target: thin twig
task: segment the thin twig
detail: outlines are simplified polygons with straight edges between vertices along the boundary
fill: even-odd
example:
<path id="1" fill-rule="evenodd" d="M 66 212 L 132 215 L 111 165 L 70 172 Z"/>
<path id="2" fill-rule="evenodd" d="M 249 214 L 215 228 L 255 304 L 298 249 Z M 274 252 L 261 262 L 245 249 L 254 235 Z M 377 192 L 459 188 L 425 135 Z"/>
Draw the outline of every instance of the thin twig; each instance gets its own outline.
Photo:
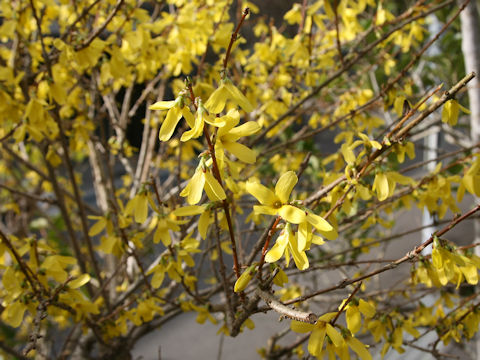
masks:
<path id="1" fill-rule="evenodd" d="M 226 53 L 223 63 L 223 74 L 226 75 L 227 66 L 230 55 L 232 49 L 233 43 L 237 40 L 238 34 L 243 23 L 246 17 L 249 13 L 249 9 L 248 7 L 243 10 L 242 18 L 241 16 L 241 18 L 234 32 L 235 33 L 232 33 L 231 37 Z"/>

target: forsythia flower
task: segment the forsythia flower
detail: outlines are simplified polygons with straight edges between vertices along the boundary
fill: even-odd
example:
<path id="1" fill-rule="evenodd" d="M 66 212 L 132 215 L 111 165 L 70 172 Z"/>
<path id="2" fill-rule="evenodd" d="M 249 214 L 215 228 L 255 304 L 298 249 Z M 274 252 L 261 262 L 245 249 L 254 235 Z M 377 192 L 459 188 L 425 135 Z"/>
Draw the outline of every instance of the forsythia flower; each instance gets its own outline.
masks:
<path id="1" fill-rule="evenodd" d="M 154 110 L 168 110 L 167 115 L 162 125 L 159 133 L 159 137 L 160 141 L 168 141 L 171 137 L 179 121 L 182 116 L 184 117 L 191 128 L 194 128 L 195 122 L 194 118 L 188 106 L 185 105 L 185 98 L 182 94 L 174 100 L 170 101 L 160 101 L 155 103 L 148 108 Z"/>
<path id="2" fill-rule="evenodd" d="M 306 222 L 312 225 L 319 232 L 328 239 L 336 239 L 337 233 L 333 227 L 323 218 L 315 214 L 307 209 L 303 210 L 288 203 L 291 192 L 298 181 L 297 177 L 293 171 L 288 171 L 280 177 L 276 184 L 274 192 L 256 181 L 249 180 L 246 184 L 246 190 L 258 200 L 263 205 L 254 205 L 254 212 L 258 214 L 279 215 L 288 222 L 295 224 Z"/>
<path id="3" fill-rule="evenodd" d="M 223 158 L 223 154 L 222 149 L 224 149 L 235 155 L 240 160 L 246 163 L 253 164 L 256 160 L 256 155 L 254 151 L 244 145 L 237 142 L 241 137 L 252 135 L 260 130 L 260 126 L 256 122 L 252 121 L 247 122 L 239 126 L 235 126 L 239 123 L 240 117 L 238 110 L 231 110 L 222 119 L 226 119 L 226 124 L 217 131 L 217 139 L 215 147 L 217 158 Z"/>
<path id="4" fill-rule="evenodd" d="M 354 334 L 358 332 L 361 328 L 361 313 L 368 319 L 372 318 L 375 314 L 376 311 L 374 306 L 362 299 L 358 300 L 354 299 L 346 306 L 346 318 L 347 326 L 351 333 Z M 343 302 L 340 306 L 340 309 L 343 305 Z"/>
<path id="5" fill-rule="evenodd" d="M 296 332 L 303 333 L 311 332 L 308 344 L 308 350 L 310 354 L 318 358 L 324 358 L 325 352 L 323 348 L 327 334 L 332 344 L 327 343 L 327 351 L 331 354 L 335 353 L 340 354 L 340 359 L 350 359 L 348 352 L 348 347 L 350 347 L 358 356 L 362 360 L 371 360 L 372 358 L 365 345 L 355 338 L 349 335 L 342 336 L 329 322 L 337 315 L 333 312 L 331 313 L 327 313 L 320 317 L 315 324 L 304 323 L 296 320 L 292 320 L 291 325 L 291 329 Z"/>
<path id="6" fill-rule="evenodd" d="M 195 205 L 200 201 L 202 194 L 204 188 L 207 195 L 211 201 L 218 201 L 226 199 L 226 195 L 222 187 L 219 182 L 215 179 L 211 172 L 201 164 L 197 168 L 193 176 L 187 185 L 184 189 L 180 194 L 180 196 L 187 197 L 187 202 L 191 205 Z"/>
<path id="7" fill-rule="evenodd" d="M 196 115 L 194 124 L 191 130 L 185 132 L 182 136 L 180 140 L 183 141 L 187 141 L 192 138 L 196 138 L 202 135 L 205 121 L 211 125 L 222 127 L 225 123 L 222 121 L 217 120 L 217 118 L 212 118 L 208 113 L 202 103 L 200 98 L 197 99 L 198 102 Z"/>
<path id="8" fill-rule="evenodd" d="M 285 254 L 286 262 L 288 268 L 290 258 L 290 253 L 291 251 L 296 267 L 300 270 L 304 270 L 309 267 L 309 263 L 308 259 L 304 250 L 299 250 L 297 238 L 292 231 L 290 223 L 287 223 L 284 229 L 277 239 L 275 244 L 265 256 L 265 261 L 271 263 L 279 260 L 282 255 Z"/>
<path id="9" fill-rule="evenodd" d="M 234 290 L 236 292 L 240 292 L 244 290 L 248 285 L 252 278 L 255 273 L 255 268 L 257 265 L 255 264 L 246 269 L 243 274 L 239 277 L 235 283 Z"/>
<path id="10" fill-rule="evenodd" d="M 243 93 L 232 83 L 230 79 L 226 78 L 221 81 L 220 87 L 215 90 L 210 96 L 205 105 L 209 112 L 217 114 L 223 111 L 228 100 L 232 100 L 236 104 L 240 106 L 241 108 L 247 112 L 251 112 L 253 109 L 253 107 Z"/>
<path id="11" fill-rule="evenodd" d="M 271 215 L 279 215 L 287 221 L 291 223 L 298 224 L 306 220 L 306 212 L 292 205 L 288 204 L 288 200 L 292 191 L 298 180 L 297 177 L 293 171 L 288 171 L 280 177 L 276 184 L 274 192 L 261 184 L 250 180 L 246 184 L 246 190 L 258 200 L 263 205 L 255 205 L 254 208 L 255 213 Z"/>

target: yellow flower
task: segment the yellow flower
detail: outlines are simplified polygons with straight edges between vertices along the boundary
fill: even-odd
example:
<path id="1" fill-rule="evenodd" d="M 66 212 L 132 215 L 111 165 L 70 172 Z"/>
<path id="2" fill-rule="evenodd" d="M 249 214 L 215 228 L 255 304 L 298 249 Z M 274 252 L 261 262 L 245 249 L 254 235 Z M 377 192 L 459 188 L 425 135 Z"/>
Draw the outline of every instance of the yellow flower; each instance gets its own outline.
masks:
<path id="1" fill-rule="evenodd" d="M 242 274 L 237 280 L 234 287 L 234 292 L 240 292 L 244 290 L 248 285 L 252 278 L 255 273 L 255 268 L 257 265 L 255 264 L 246 269 Z"/>
<path id="2" fill-rule="evenodd" d="M 319 232 L 328 239 L 334 240 L 338 235 L 336 231 L 326 220 L 307 209 L 303 210 L 295 206 L 289 204 L 289 198 L 294 186 L 298 183 L 298 178 L 293 171 L 288 171 L 280 177 L 275 186 L 275 193 L 258 182 L 250 179 L 246 184 L 246 190 L 258 200 L 263 205 L 257 205 L 253 207 L 256 214 L 279 215 L 288 222 L 295 224 L 299 224 L 306 222 L 312 225 Z M 305 248 L 305 243 L 302 239 L 301 247 Z"/>
<path id="3" fill-rule="evenodd" d="M 253 107 L 245 96 L 238 88 L 234 86 L 230 79 L 226 78 L 221 81 L 220 87 L 215 90 L 210 96 L 205 105 L 209 112 L 217 114 L 223 111 L 225 107 L 227 101 L 230 100 L 241 107 L 241 108 L 247 112 L 253 111 Z"/>
<path id="4" fill-rule="evenodd" d="M 312 356 L 320 357 L 321 355 L 326 334 L 327 335 L 336 348 L 344 345 L 345 341 L 340 333 L 329 323 L 337 314 L 333 312 L 331 313 L 327 313 L 319 318 L 316 324 L 303 323 L 303 322 L 292 320 L 291 325 L 291 329 L 296 332 L 303 333 L 311 332 L 308 344 L 308 350 Z"/>
<path id="5" fill-rule="evenodd" d="M 144 190 L 140 190 L 127 204 L 125 208 L 125 214 L 127 215 L 134 214 L 134 218 L 137 223 L 143 224 L 146 220 L 148 216 L 148 193 Z"/>
<path id="6" fill-rule="evenodd" d="M 307 257 L 305 251 L 299 249 L 297 239 L 292 230 L 290 223 L 287 223 L 284 230 L 281 233 L 277 239 L 275 244 L 268 252 L 265 257 L 266 262 L 272 263 L 280 259 L 280 258 L 285 253 L 286 262 L 288 268 L 290 258 L 290 251 L 292 255 L 296 266 L 300 270 L 306 270 L 309 266 L 309 262 Z"/>
<path id="7" fill-rule="evenodd" d="M 190 181 L 184 189 L 180 194 L 180 196 L 187 197 L 188 204 L 193 205 L 197 204 L 200 200 L 204 188 L 207 195 L 211 201 L 218 201 L 226 199 L 226 195 L 224 190 L 220 184 L 206 167 L 205 169 L 202 163 L 197 168 L 193 176 Z"/>
<path id="8" fill-rule="evenodd" d="M 215 147 L 217 158 L 223 158 L 223 154 L 222 149 L 224 149 L 235 155 L 240 160 L 246 163 L 253 164 L 256 160 L 256 155 L 254 151 L 244 145 L 237 142 L 241 137 L 249 136 L 259 131 L 260 127 L 257 122 L 251 121 L 247 122 L 239 126 L 235 126 L 239 123 L 240 117 L 238 110 L 231 110 L 221 119 L 225 119 L 226 124 L 217 131 L 217 139 Z"/>
<path id="9" fill-rule="evenodd" d="M 226 123 L 216 118 L 213 119 L 208 113 L 202 103 L 200 98 L 198 98 L 198 103 L 197 107 L 198 107 L 196 114 L 194 123 L 191 130 L 185 132 L 182 136 L 180 140 L 185 142 L 192 138 L 196 138 L 202 135 L 205 122 L 218 127 L 222 126 Z"/>
<path id="10" fill-rule="evenodd" d="M 184 117 L 191 128 L 194 128 L 195 122 L 194 118 L 188 107 L 189 106 L 185 106 L 185 97 L 181 95 L 174 100 L 170 101 L 160 101 L 155 103 L 148 108 L 154 110 L 168 110 L 167 115 L 162 125 L 159 133 L 159 137 L 160 141 L 168 141 L 171 137 L 179 121 L 182 116 Z"/>
<path id="11" fill-rule="evenodd" d="M 310 324 L 292 320 L 291 325 L 291 329 L 296 332 L 303 333 L 311 332 L 308 344 L 308 350 L 310 354 L 318 358 L 324 358 L 327 352 L 331 355 L 337 354 L 342 359 L 350 359 L 348 352 L 348 347 L 350 347 L 358 356 L 361 360 L 371 360 L 372 358 L 365 345 L 357 339 L 347 334 L 343 335 L 329 323 L 336 315 L 336 313 L 332 312 L 331 313 L 327 313 L 320 317 L 316 324 Z M 330 342 L 324 342 L 327 334 Z M 326 343 L 326 350 L 323 349 L 325 343 Z"/>
<path id="12" fill-rule="evenodd" d="M 288 204 L 288 200 L 290 196 L 291 192 L 298 181 L 297 177 L 293 171 L 288 171 L 280 177 L 276 184 L 274 192 L 257 182 L 250 180 L 246 182 L 246 190 L 258 200 L 263 205 L 255 205 L 254 208 L 255 213 L 271 215 L 278 215 L 290 223 L 298 224 L 306 220 L 306 212 L 292 205 Z"/>
<path id="13" fill-rule="evenodd" d="M 367 302 L 362 299 L 358 300 L 354 299 L 347 305 L 346 312 L 346 317 L 347 327 L 350 331 L 353 334 L 357 333 L 361 328 L 361 313 L 368 319 L 372 318 L 375 314 L 376 311 L 374 306 Z M 339 306 L 343 306 L 343 303 Z"/>

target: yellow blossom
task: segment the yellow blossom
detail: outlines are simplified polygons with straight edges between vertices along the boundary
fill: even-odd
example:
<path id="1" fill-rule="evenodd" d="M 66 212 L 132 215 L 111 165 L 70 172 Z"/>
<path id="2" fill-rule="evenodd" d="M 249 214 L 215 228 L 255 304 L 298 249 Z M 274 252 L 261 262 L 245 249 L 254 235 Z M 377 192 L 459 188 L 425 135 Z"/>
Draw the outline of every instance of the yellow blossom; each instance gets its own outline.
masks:
<path id="1" fill-rule="evenodd" d="M 220 184 L 211 173 L 209 169 L 203 167 L 203 164 L 200 164 L 197 168 L 193 176 L 187 185 L 184 189 L 180 194 L 180 196 L 187 197 L 187 201 L 191 206 L 196 204 L 200 201 L 204 188 L 207 195 L 211 201 L 218 201 L 226 199 L 226 195 L 225 192 Z"/>
<path id="2" fill-rule="evenodd" d="M 226 78 L 221 81 L 220 86 L 211 94 L 205 105 L 208 111 L 217 114 L 222 112 L 225 107 L 227 101 L 230 100 L 241 107 L 244 111 L 249 112 L 253 111 L 253 107 L 243 93 L 232 83 L 230 79 Z"/>
<path id="3" fill-rule="evenodd" d="M 160 101 L 155 103 L 149 107 L 152 110 L 168 110 L 167 115 L 162 125 L 159 133 L 159 137 L 160 141 L 168 141 L 171 137 L 178 123 L 182 116 L 184 117 L 191 128 L 194 128 L 195 122 L 194 118 L 189 108 L 185 104 L 185 97 L 181 94 L 177 99 L 170 101 Z"/>
<path id="4" fill-rule="evenodd" d="M 239 123 L 240 118 L 238 110 L 231 110 L 224 117 L 227 123 L 217 131 L 217 139 L 215 147 L 217 158 L 222 158 L 223 154 L 222 149 L 224 149 L 235 155 L 240 160 L 246 163 L 253 164 L 256 160 L 256 155 L 254 151 L 242 144 L 237 142 L 242 137 L 249 136 L 259 131 L 260 127 L 257 122 L 249 121 L 239 126 L 235 126 Z"/>
<path id="5" fill-rule="evenodd" d="M 292 231 L 290 223 L 287 223 L 284 230 L 281 233 L 277 239 L 275 244 L 265 256 L 265 261 L 271 263 L 279 260 L 284 253 L 285 255 L 287 266 L 289 265 L 290 253 L 292 254 L 294 261 L 296 265 L 299 270 L 304 270 L 309 267 L 309 263 L 308 259 L 304 250 L 299 251 L 296 237 Z"/>

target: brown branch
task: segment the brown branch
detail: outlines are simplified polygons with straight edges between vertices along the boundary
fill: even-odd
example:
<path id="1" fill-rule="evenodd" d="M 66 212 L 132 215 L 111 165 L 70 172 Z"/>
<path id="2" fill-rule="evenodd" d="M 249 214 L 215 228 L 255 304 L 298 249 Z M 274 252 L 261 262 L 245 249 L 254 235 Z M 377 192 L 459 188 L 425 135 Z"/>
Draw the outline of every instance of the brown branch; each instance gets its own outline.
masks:
<path id="1" fill-rule="evenodd" d="M 241 18 L 234 32 L 235 33 L 232 33 L 231 37 L 226 53 L 223 63 L 223 71 L 224 77 L 226 74 L 227 66 L 231 51 L 233 44 L 237 39 L 239 31 L 246 17 L 249 13 L 249 9 L 248 7 L 243 10 L 242 18 L 241 16 Z"/>
<path id="2" fill-rule="evenodd" d="M 232 286 L 229 282 L 227 278 L 225 265 L 223 259 L 223 253 L 221 248 L 220 229 L 218 222 L 217 209 L 215 209 L 214 214 L 216 242 L 216 248 L 218 253 L 219 269 L 220 275 L 226 298 L 226 303 L 227 307 L 226 312 L 226 320 L 227 327 L 232 326 L 235 318 L 234 313 L 234 309 L 232 299 Z"/>
<path id="3" fill-rule="evenodd" d="M 284 316 L 295 320 L 307 323 L 314 324 L 317 322 L 318 318 L 314 313 L 305 312 L 290 308 L 284 305 L 276 299 L 272 295 L 257 288 L 255 292 L 270 308 Z"/>
<path id="4" fill-rule="evenodd" d="M 258 277 L 261 282 L 262 279 L 262 269 L 264 264 L 265 256 L 267 252 L 269 245 L 269 243 L 275 231 L 278 224 L 282 218 L 279 216 L 277 216 L 273 224 L 269 230 L 268 229 L 268 234 L 266 238 L 265 243 L 263 247 L 260 261 L 258 267 Z"/>

